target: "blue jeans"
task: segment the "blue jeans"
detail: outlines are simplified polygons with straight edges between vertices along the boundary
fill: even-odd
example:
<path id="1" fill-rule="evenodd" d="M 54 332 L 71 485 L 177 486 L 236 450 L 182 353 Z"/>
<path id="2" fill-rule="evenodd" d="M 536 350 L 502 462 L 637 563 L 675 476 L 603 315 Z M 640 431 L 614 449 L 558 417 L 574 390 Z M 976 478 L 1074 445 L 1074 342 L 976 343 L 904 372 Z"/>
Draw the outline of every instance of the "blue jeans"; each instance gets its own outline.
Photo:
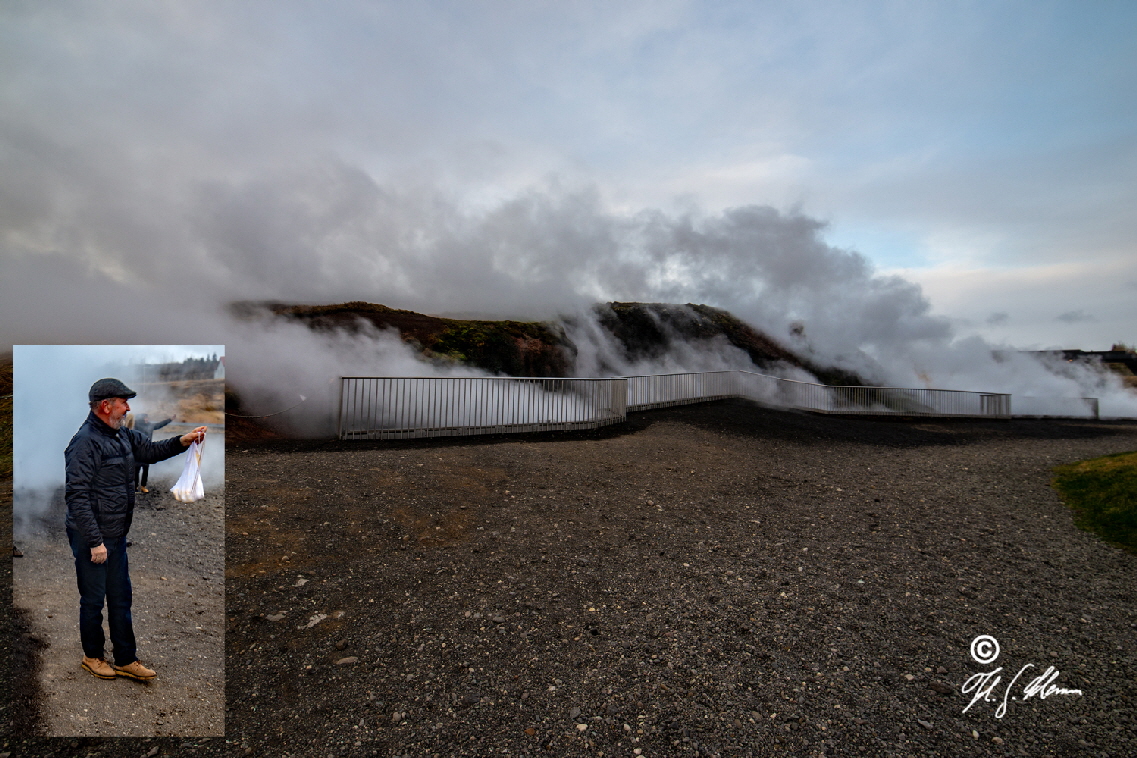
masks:
<path id="1" fill-rule="evenodd" d="M 107 560 L 102 565 L 91 562 L 91 550 L 81 535 L 68 528 L 67 533 L 75 560 L 78 587 L 80 595 L 80 635 L 84 655 L 91 658 L 103 658 L 105 639 L 102 623 L 102 612 L 105 600 L 115 665 L 124 666 L 137 660 L 135 636 L 133 632 L 131 611 L 132 595 L 125 536 L 105 541 Z"/>

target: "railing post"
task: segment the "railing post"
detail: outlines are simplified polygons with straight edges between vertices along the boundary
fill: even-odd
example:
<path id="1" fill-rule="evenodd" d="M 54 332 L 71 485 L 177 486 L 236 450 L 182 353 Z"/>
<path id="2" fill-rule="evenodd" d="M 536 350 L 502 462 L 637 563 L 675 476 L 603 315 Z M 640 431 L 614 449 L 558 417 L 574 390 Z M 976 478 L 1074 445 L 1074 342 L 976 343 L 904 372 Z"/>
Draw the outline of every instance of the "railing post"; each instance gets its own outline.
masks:
<path id="1" fill-rule="evenodd" d="M 337 438 L 343 440 L 343 407 L 344 387 L 345 377 L 340 377 L 339 396 L 339 402 L 337 414 Z"/>

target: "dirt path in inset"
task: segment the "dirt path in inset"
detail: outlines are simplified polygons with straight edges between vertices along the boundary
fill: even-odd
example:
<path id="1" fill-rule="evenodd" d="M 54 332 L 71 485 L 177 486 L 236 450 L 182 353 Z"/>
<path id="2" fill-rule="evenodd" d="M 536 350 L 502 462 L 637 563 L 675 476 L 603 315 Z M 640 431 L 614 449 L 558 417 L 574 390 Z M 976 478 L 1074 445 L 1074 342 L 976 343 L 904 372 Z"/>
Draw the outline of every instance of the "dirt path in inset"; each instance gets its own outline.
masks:
<path id="1" fill-rule="evenodd" d="M 23 611 L 38 650 L 39 720 L 35 730 L 45 736 L 223 736 L 225 703 L 224 602 L 224 495 L 222 490 L 208 491 L 205 500 L 190 504 L 178 503 L 168 491 L 173 482 L 152 481 L 151 494 L 139 496 L 130 536 L 129 560 L 134 596 L 133 615 L 140 659 L 159 673 L 156 680 L 146 683 L 127 679 L 101 680 L 82 670 L 78 628 L 78 599 L 73 560 L 63 528 L 64 509 L 61 496 L 30 533 L 17 534 L 16 541 L 24 556 L 14 559 L 13 603 Z"/>

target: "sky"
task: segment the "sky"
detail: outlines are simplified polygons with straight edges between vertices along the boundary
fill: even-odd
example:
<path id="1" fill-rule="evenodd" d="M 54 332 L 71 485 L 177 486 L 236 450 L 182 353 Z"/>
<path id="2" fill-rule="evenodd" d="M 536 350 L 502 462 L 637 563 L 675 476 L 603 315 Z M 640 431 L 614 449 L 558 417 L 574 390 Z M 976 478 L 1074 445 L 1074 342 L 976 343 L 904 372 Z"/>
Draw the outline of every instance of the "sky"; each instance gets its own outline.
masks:
<path id="1" fill-rule="evenodd" d="M 985 347 L 1106 349 L 1137 334 L 1137 6 L 1129 2 L 477 2 L 11 2 L 0 4 L 0 325 L 4 343 L 232 343 L 222 309 L 230 300 L 369 301 L 428 312 L 538 318 L 608 299 L 701 302 L 729 309 L 781 339 L 797 321 L 822 354 L 980 343 Z"/>

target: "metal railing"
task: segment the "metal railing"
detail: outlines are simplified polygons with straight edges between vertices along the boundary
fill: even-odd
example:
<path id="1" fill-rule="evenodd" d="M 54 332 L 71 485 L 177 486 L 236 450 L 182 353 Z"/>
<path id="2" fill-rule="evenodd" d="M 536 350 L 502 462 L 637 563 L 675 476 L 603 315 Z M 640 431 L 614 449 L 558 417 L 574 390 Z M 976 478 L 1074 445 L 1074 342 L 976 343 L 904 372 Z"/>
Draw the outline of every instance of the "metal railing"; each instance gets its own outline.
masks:
<path id="1" fill-rule="evenodd" d="M 635 411 L 716 400 L 740 396 L 737 370 L 713 372 L 631 376 L 625 377 L 628 384 L 628 411 Z"/>
<path id="2" fill-rule="evenodd" d="M 834 386 L 784 379 L 742 370 L 603 378 L 549 378 L 471 377 L 449 378 L 415 377 L 341 377 L 338 434 L 341 439 L 389 439 L 597 428 L 626 420 L 627 412 L 738 397 L 769 405 L 829 414 L 988 418 L 1011 419 L 1010 394 L 930 389 Z M 1016 416 L 1054 416 L 1099 418 L 1097 398 L 1016 398 Z"/>
<path id="3" fill-rule="evenodd" d="M 770 405 L 795 408 L 831 414 L 944 416 L 958 416 L 1010 418 L 1010 394 L 930 389 L 843 386 L 830 386 L 740 371 L 740 396 Z"/>
<path id="4" fill-rule="evenodd" d="M 495 377 L 341 377 L 338 435 L 340 439 L 393 439 L 599 428 L 606 425 L 626 420 L 626 381 L 619 378 L 517 378 Z"/>

